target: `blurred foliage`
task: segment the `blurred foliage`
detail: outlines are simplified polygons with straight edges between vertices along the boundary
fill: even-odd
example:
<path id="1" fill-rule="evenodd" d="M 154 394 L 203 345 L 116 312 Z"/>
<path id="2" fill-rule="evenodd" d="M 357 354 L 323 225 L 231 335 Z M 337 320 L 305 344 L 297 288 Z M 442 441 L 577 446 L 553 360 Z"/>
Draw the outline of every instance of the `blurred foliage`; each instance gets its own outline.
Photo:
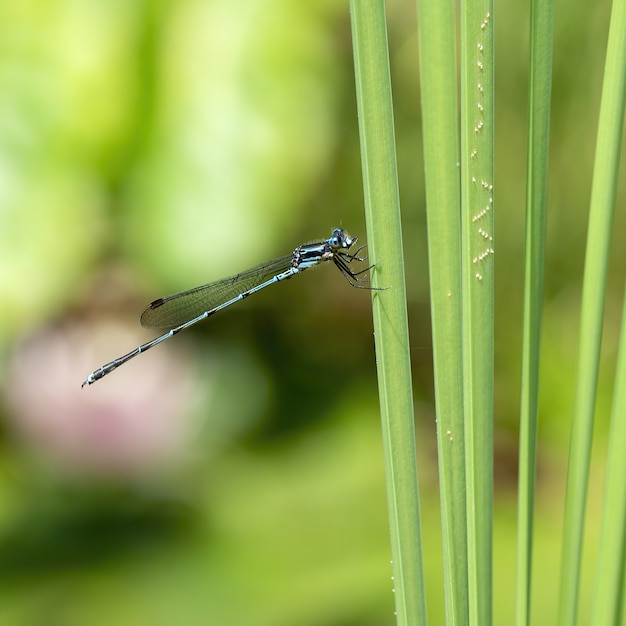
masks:
<path id="1" fill-rule="evenodd" d="M 219 278 L 328 234 L 338 224 L 365 239 L 348 6 L 331 0 L 139 1 L 55 0 L 0 4 L 0 380 L 3 392 L 0 491 L 0 624 L 220 624 L 360 626 L 394 623 L 368 293 L 352 290 L 328 267 L 266 291 L 135 361 L 90 389 L 78 389 L 89 370 L 135 346 L 101 331 L 115 324 L 135 329 L 142 305 L 159 296 Z M 565 455 L 568 439 L 587 211 L 609 3 L 560 3 L 557 8 L 540 436 L 536 624 L 553 623 L 555 599 L 546 595 L 556 579 Z M 496 441 L 496 623 L 508 623 L 513 612 L 515 438 L 518 413 L 526 129 L 527 5 L 518 3 L 499 8 L 496 18 Z M 442 623 L 442 594 L 420 126 L 415 2 L 391 0 L 388 11 L 418 423 L 429 602 L 433 623 Z M 158 410 L 184 426 L 162 464 L 100 473 L 66 454 L 67 442 L 50 424 L 75 432 L 86 424 L 121 424 L 131 414 L 149 424 Z M 601 435 L 608 415 L 626 248 L 613 246 L 604 358 L 598 403 Z M 101 448 L 85 449 L 86 460 L 106 449 L 112 435 L 106 429 L 95 432 Z M 592 498 L 589 531 L 593 546 L 598 503 Z M 617 210 L 616 242 L 626 228 L 624 212 Z M 182 374 L 191 381 L 179 397 L 173 392 Z M 595 469 L 590 492 L 600 492 L 601 469 Z M 24 344 L 41 358 L 25 361 Z M 623 175 L 617 208 L 625 206 Z M 89 432 L 76 445 L 94 445 Z"/>

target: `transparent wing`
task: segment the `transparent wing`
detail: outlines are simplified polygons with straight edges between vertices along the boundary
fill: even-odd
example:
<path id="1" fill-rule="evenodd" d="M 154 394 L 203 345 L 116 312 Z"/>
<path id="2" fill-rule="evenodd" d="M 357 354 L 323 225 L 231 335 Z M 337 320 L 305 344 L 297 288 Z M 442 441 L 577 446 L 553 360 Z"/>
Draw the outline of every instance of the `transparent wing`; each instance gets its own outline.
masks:
<path id="1" fill-rule="evenodd" d="M 147 328 L 156 328 L 171 329 L 221 305 L 291 267 L 293 254 L 289 254 L 266 262 L 236 275 L 155 300 L 144 310 L 141 316 L 141 325 Z"/>

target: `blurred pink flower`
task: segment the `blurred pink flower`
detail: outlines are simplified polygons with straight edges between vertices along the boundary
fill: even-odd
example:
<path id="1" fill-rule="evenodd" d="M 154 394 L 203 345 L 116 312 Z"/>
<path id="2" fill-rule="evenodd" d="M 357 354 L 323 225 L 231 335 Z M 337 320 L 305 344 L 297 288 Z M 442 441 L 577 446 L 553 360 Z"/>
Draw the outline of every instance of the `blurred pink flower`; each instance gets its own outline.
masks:
<path id="1" fill-rule="evenodd" d="M 155 469 L 184 452 L 195 429 L 193 417 L 198 400 L 194 391 L 194 370 L 178 347 L 163 346 L 137 358 L 90 387 L 81 388 L 81 383 L 89 372 L 105 362 L 130 350 L 143 340 L 140 333 L 110 319 L 91 324 L 83 322 L 44 330 L 19 344 L 12 355 L 5 381 L 9 420 L 14 431 L 35 453 L 75 471 L 119 476 L 134 475 Z"/>

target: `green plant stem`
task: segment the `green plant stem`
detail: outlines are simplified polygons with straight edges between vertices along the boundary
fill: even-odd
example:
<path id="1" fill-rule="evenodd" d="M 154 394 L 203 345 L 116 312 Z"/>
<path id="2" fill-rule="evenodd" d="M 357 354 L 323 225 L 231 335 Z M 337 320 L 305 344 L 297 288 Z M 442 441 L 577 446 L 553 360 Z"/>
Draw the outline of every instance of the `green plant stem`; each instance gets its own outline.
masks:
<path id="1" fill-rule="evenodd" d="M 548 180 L 548 165 L 553 37 L 553 2 L 549 0 L 533 0 L 531 6 L 529 128 L 527 166 L 525 271 L 520 420 L 520 455 L 518 507 L 517 590 L 517 626 L 529 625 L 530 615 L 534 496 L 536 461 L 537 418 L 539 386 L 539 367 L 544 274 L 544 256 L 546 232 L 546 215 Z"/>
<path id="2" fill-rule="evenodd" d="M 444 570 L 444 587 L 447 623 L 451 625 L 466 625 L 469 617 L 467 570 L 467 543 L 463 414 L 463 383 L 461 285 L 461 245 L 459 159 L 458 111 L 456 71 L 456 41 L 454 3 L 448 0 L 427 0 L 418 3 L 418 15 L 421 92 L 427 209 L 429 265 L 438 451 Z"/>
<path id="3" fill-rule="evenodd" d="M 622 449 L 626 438 L 626 298 L 623 308 L 621 335 L 619 348 L 610 431 L 604 504 L 600 537 L 600 545 L 596 570 L 595 586 L 591 625 L 596 626 L 609 626 L 620 623 L 618 611 L 623 600 L 620 596 L 626 548 L 626 540 L 624 532 L 626 525 L 626 491 L 624 487 L 624 478 L 626 474 L 626 455 Z"/>
<path id="4" fill-rule="evenodd" d="M 468 567 L 470 624 L 488 626 L 492 623 L 492 540 L 493 518 L 493 351 L 494 344 L 493 277 L 494 242 L 493 215 L 493 71 L 493 8 L 491 0 L 466 0 L 461 5 L 461 184 L 463 335 L 466 481 L 467 489 Z"/>
<path id="5" fill-rule="evenodd" d="M 584 519 L 589 473 L 590 458 L 604 308 L 609 247 L 613 217 L 623 126 L 626 76 L 626 0 L 615 0 L 612 9 L 600 111 L 590 206 L 589 222 L 584 274 L 578 364 L 568 471 L 562 553 L 559 611 L 559 624 L 566 626 L 576 623 L 578 590 L 580 574 Z"/>
<path id="6" fill-rule="evenodd" d="M 383 0 L 351 0 L 351 14 L 356 84 L 369 254 L 378 263 L 372 272 L 372 286 L 387 288 L 383 291 L 373 291 L 373 313 L 386 474 L 397 623 L 401 625 L 426 623 L 426 608 L 423 573 L 411 374 L 398 186 L 385 12 Z"/>

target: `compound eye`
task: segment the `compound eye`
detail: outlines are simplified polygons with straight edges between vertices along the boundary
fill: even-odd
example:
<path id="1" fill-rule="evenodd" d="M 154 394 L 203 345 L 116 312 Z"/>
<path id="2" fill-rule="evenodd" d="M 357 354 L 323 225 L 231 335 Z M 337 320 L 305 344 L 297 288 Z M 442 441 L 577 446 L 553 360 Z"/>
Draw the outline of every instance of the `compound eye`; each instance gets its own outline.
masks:
<path id="1" fill-rule="evenodd" d="M 330 245 L 333 247 L 345 247 L 345 234 L 342 228 L 335 228 L 329 240 Z"/>

